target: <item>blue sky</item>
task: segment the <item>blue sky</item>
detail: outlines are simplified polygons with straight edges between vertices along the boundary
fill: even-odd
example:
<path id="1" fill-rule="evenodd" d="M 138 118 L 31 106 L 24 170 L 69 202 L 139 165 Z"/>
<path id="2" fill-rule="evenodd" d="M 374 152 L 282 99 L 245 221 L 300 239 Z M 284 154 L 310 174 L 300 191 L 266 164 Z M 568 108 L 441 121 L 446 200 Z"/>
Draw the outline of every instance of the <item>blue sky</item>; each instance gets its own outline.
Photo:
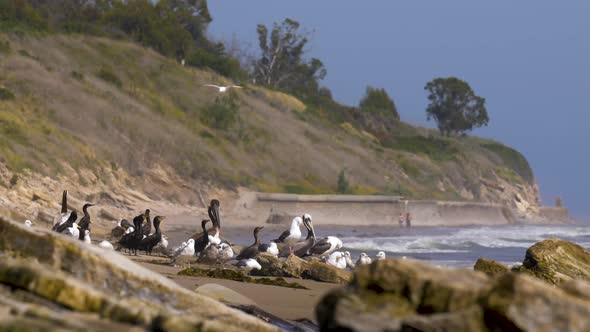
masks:
<path id="1" fill-rule="evenodd" d="M 425 117 L 426 95 L 423 89 L 426 82 L 436 77 L 456 76 L 467 81 L 476 93 L 486 98 L 490 122 L 489 127 L 475 130 L 472 134 L 492 138 L 514 147 L 526 156 L 534 170 L 544 203 L 551 204 L 556 196 L 562 196 L 572 215 L 582 219 L 590 220 L 590 205 L 585 202 L 590 181 L 585 170 L 590 165 L 589 133 L 590 113 L 587 98 L 590 94 L 590 19 L 590 1 L 504 1 L 483 2 L 470 0 L 444 1 L 402 1 L 384 0 L 362 1 L 336 0 L 311 1 L 251 0 L 247 1 L 213 0 L 208 3 L 214 20 L 209 28 L 210 36 L 223 41 L 235 38 L 257 49 L 256 24 L 261 23 L 269 25 L 288 17 L 299 21 L 307 30 L 314 31 L 309 54 L 322 60 L 329 72 L 323 84 L 331 89 L 336 100 L 351 105 L 357 105 L 367 85 L 385 88 L 395 101 L 402 119 L 410 123 L 434 127 Z"/>

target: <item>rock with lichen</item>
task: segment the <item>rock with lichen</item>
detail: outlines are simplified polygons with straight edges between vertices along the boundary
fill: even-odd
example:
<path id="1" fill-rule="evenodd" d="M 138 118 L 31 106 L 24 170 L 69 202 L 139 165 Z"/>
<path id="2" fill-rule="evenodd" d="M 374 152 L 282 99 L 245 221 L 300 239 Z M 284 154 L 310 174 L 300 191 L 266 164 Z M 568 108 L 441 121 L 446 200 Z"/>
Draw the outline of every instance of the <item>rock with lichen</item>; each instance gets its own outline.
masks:
<path id="1" fill-rule="evenodd" d="M 110 331 L 150 330 L 173 331 L 214 330 L 241 331 L 245 330 L 264 331 L 277 331 L 275 327 L 209 298 L 184 289 L 166 278 L 142 267 L 115 252 L 105 250 L 44 229 L 25 227 L 19 223 L 0 218 L 0 330 L 51 330 Z"/>
<path id="2" fill-rule="evenodd" d="M 325 295 L 316 308 L 317 319 L 322 331 L 463 331 L 590 331 L 590 299 L 587 295 L 588 289 L 579 284 L 571 285 L 569 289 L 556 288 L 527 275 L 507 272 L 491 278 L 478 271 L 439 268 L 411 260 L 382 260 L 369 265 L 357 267 L 352 281 L 346 286 L 331 291 Z"/>
<path id="3" fill-rule="evenodd" d="M 509 268 L 502 264 L 496 261 L 489 259 L 483 258 L 479 258 L 476 262 L 474 266 L 474 270 L 482 272 L 491 277 L 499 275 L 509 271 Z"/>
<path id="4" fill-rule="evenodd" d="M 574 279 L 590 281 L 590 251 L 572 242 L 554 238 L 552 238 L 537 243 L 529 248 L 526 252 L 525 258 L 522 265 L 512 269 L 515 271 L 525 273 L 536 277 L 553 284 L 560 284 L 566 281 Z"/>
<path id="5" fill-rule="evenodd" d="M 275 257 L 269 254 L 262 253 L 258 255 L 257 260 L 261 266 L 261 270 L 254 270 L 250 273 L 259 276 L 290 277 L 310 279 L 323 282 L 338 283 L 348 282 L 352 278 L 352 273 L 346 270 L 340 269 L 322 262 L 318 259 L 304 260 L 296 256 L 291 256 L 285 259 Z"/>

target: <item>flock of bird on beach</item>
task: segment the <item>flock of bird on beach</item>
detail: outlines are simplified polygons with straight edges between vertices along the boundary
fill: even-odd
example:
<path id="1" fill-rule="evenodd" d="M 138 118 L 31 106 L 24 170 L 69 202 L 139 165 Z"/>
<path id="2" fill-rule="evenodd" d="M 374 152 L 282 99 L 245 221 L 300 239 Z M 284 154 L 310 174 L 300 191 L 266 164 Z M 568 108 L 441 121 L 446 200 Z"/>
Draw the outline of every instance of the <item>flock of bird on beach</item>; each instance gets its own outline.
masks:
<path id="1" fill-rule="evenodd" d="M 216 199 L 212 199 L 208 208 L 209 219 L 201 220 L 201 231 L 196 233 L 178 247 L 172 249 L 168 248 L 167 236 L 163 235 L 160 226 L 166 216 L 155 216 L 152 221 L 149 208 L 133 218 L 131 224 L 126 218 L 119 221 L 116 227 L 112 229 L 110 241 L 101 241 L 98 246 L 105 249 L 126 251 L 131 254 L 137 255 L 138 250 L 150 255 L 156 252 L 171 258 L 174 263 L 181 256 L 198 257 L 197 262 L 207 264 L 222 264 L 235 260 L 234 266 L 249 270 L 262 268 L 257 259 L 260 253 L 266 253 L 276 257 L 287 257 L 296 256 L 303 258 L 315 256 L 320 258 L 328 264 L 341 269 L 353 268 L 357 265 L 371 264 L 372 260 L 366 253 L 361 253 L 355 264 L 349 251 L 337 251 L 343 247 L 342 241 L 334 236 L 317 239 L 310 213 L 295 217 L 292 221 L 289 229 L 284 231 L 279 237 L 267 243 L 262 243 L 259 238 L 259 233 L 265 227 L 255 227 L 253 231 L 254 241 L 250 246 L 245 247 L 235 256 L 233 245 L 221 237 L 221 221 L 219 212 L 220 202 Z M 62 194 L 62 203 L 61 212 L 56 215 L 53 222 L 52 231 L 77 238 L 91 245 L 90 231 L 91 219 L 87 209 L 94 205 L 87 202 L 83 207 L 83 217 L 78 220 L 77 210 L 68 211 L 67 204 L 67 189 Z M 386 259 L 385 253 L 381 251 L 375 256 L 376 260 Z M 301 241 L 302 233 L 300 227 L 303 225 L 307 231 L 307 237 Z M 25 225 L 32 228 L 32 222 L 26 219 Z M 213 225 L 210 229 L 206 227 L 209 222 Z"/>

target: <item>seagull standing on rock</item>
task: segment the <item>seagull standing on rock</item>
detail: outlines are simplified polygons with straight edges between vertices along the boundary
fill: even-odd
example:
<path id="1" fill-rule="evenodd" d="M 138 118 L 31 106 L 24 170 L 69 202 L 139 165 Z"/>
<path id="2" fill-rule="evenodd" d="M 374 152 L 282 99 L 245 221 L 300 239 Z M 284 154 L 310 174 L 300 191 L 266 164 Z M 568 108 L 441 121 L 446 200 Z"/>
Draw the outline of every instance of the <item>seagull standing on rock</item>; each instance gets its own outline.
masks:
<path id="1" fill-rule="evenodd" d="M 372 263 L 372 259 L 365 253 L 363 253 L 365 252 L 361 253 L 359 258 L 356 263 L 356 265 L 367 265 Z"/>
<path id="2" fill-rule="evenodd" d="M 221 86 L 210 84 L 206 84 L 203 86 L 214 87 L 218 89 L 218 92 L 223 93 L 227 91 L 231 88 L 243 88 L 243 87 L 235 85 L 229 86 Z"/>
<path id="3" fill-rule="evenodd" d="M 379 252 L 378 252 L 376 256 L 376 260 L 384 260 L 386 259 L 386 255 L 385 252 L 381 251 Z"/>

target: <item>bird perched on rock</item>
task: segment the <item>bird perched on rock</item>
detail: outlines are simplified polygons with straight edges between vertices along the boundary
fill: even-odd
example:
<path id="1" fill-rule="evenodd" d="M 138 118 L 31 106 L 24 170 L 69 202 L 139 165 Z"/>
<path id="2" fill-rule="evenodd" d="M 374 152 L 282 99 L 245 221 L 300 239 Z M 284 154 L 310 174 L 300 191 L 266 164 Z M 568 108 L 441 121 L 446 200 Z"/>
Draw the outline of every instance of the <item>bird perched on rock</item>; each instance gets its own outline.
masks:
<path id="1" fill-rule="evenodd" d="M 352 260 L 350 252 L 346 251 L 344 253 L 344 258 L 346 263 L 346 267 L 352 269 L 356 268 L 355 267 L 355 263 Z"/>
<path id="2" fill-rule="evenodd" d="M 252 258 L 254 258 L 258 255 L 259 251 L 260 241 L 258 236 L 259 232 L 265 227 L 255 227 L 253 231 L 254 241 L 254 243 L 248 247 L 243 249 L 240 253 L 236 258 L 238 260 L 244 260 Z"/>
<path id="3" fill-rule="evenodd" d="M 381 251 L 379 251 L 376 256 L 376 260 L 382 260 L 386 259 L 386 255 L 385 252 Z"/>
<path id="4" fill-rule="evenodd" d="M 224 263 L 232 259 L 233 259 L 234 253 L 233 249 L 232 248 L 229 244 L 224 242 L 219 245 L 219 252 L 217 260 L 218 263 Z"/>
<path id="5" fill-rule="evenodd" d="M 121 222 L 122 221 L 118 221 L 117 226 L 112 229 L 110 239 L 113 240 L 118 240 L 125 234 L 126 230 L 126 228 L 122 227 Z"/>
<path id="6" fill-rule="evenodd" d="M 54 230 L 59 233 L 66 234 L 78 238 L 78 235 L 73 229 L 69 231 L 67 230 L 73 227 L 76 230 L 78 230 L 78 226 L 76 223 L 77 217 L 77 213 L 74 209 L 69 215 L 68 219 L 63 223 L 56 225 L 55 229 Z"/>
<path id="7" fill-rule="evenodd" d="M 139 244 L 143 237 L 142 230 L 142 225 L 145 220 L 145 214 L 141 214 L 133 218 L 134 229 L 133 232 L 124 235 L 118 242 L 120 246 L 127 249 L 131 251 L 137 256 L 137 251 Z"/>
<path id="8" fill-rule="evenodd" d="M 279 253 L 279 250 L 277 245 L 275 242 L 271 242 L 267 244 L 261 244 L 258 249 L 259 253 L 260 252 L 268 253 L 276 257 L 278 257 Z"/>
<path id="9" fill-rule="evenodd" d="M 293 247 L 301 237 L 301 233 L 300 226 L 302 225 L 303 221 L 301 217 L 297 216 L 292 221 L 290 229 L 283 232 L 278 239 L 273 240 L 272 242 L 279 243 L 284 243 L 288 246 L 290 251 L 289 256 L 294 255 Z"/>
<path id="10" fill-rule="evenodd" d="M 238 261 L 235 265 L 236 266 L 241 269 L 243 269 L 249 271 L 254 269 L 255 270 L 259 270 L 263 269 L 259 262 L 255 260 L 257 259 L 250 258 Z"/>
<path id="11" fill-rule="evenodd" d="M 29 219 L 25 220 L 24 224 L 25 226 L 30 228 L 31 227 L 33 226 L 33 222 L 32 224 L 31 220 L 27 220 Z"/>
<path id="12" fill-rule="evenodd" d="M 114 246 L 109 242 L 105 240 L 104 240 L 98 244 L 99 247 L 108 250 L 114 250 Z"/>
<path id="13" fill-rule="evenodd" d="M 84 230 L 83 242 L 88 243 L 86 244 L 91 244 L 90 230 L 86 229 L 87 230 Z"/>
<path id="14" fill-rule="evenodd" d="M 356 265 L 364 265 L 371 264 L 372 262 L 372 260 L 365 252 L 361 253 L 359 258 L 356 263 Z"/>
<path id="15" fill-rule="evenodd" d="M 322 239 L 316 242 L 316 243 L 309 251 L 310 254 L 322 256 L 328 256 L 336 250 L 340 249 L 343 245 L 342 241 L 338 238 L 333 236 L 329 236 Z"/>
<path id="16" fill-rule="evenodd" d="M 146 209 L 144 213 L 145 217 L 146 217 L 144 227 L 143 225 L 142 234 L 145 235 L 150 235 L 152 228 L 152 223 L 150 215 L 150 209 Z"/>
<path id="17" fill-rule="evenodd" d="M 90 214 L 88 212 L 88 208 L 94 206 L 93 204 L 88 203 L 83 206 L 83 211 L 84 215 L 80 220 L 78 223 L 80 230 L 79 240 L 83 241 L 84 240 L 85 232 L 86 230 L 90 230 L 90 226 L 91 222 Z"/>
<path id="18" fill-rule="evenodd" d="M 67 197 L 68 193 L 65 189 L 62 194 L 61 211 L 61 212 L 56 215 L 54 219 L 53 224 L 52 230 L 57 232 L 57 228 L 67 221 L 69 219 L 70 215 L 67 210 Z"/>
<path id="19" fill-rule="evenodd" d="M 206 224 L 210 221 L 208 220 L 202 220 L 201 225 L 203 231 L 201 237 L 197 238 L 194 242 L 194 254 L 197 255 L 204 251 L 206 249 L 210 242 L 209 241 L 209 236 L 208 231 L 206 228 Z"/>
<path id="20" fill-rule="evenodd" d="M 327 259 L 326 258 L 326 263 L 341 269 L 345 269 L 346 267 L 346 262 L 344 256 L 342 252 L 336 251 L 329 255 Z"/>
<path id="21" fill-rule="evenodd" d="M 164 216 L 157 216 L 154 218 L 153 225 L 156 231 L 152 234 L 148 235 L 140 241 L 139 245 L 139 249 L 144 251 L 151 256 L 153 248 L 162 240 L 162 235 L 160 225 L 162 221 L 167 217 Z M 149 218 L 145 215 L 144 213 L 144 217 Z M 149 216 L 149 211 L 148 214 Z"/>

